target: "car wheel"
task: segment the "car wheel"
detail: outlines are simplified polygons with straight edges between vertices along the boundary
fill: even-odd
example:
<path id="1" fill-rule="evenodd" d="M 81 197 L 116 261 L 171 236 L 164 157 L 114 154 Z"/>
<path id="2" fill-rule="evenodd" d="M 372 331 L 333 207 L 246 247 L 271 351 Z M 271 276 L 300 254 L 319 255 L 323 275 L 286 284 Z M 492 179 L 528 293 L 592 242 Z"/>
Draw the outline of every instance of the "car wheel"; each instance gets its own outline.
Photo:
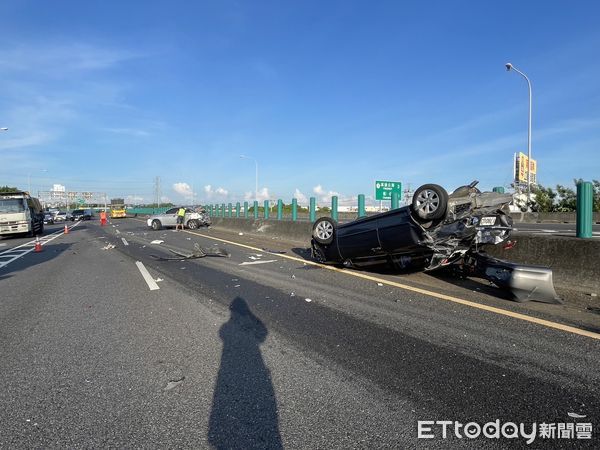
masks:
<path id="1" fill-rule="evenodd" d="M 448 200 L 448 194 L 444 188 L 435 184 L 427 184 L 418 188 L 413 195 L 412 206 L 413 213 L 421 220 L 427 220 L 440 219 L 446 215 Z"/>
<path id="2" fill-rule="evenodd" d="M 161 223 L 159 220 L 155 219 L 154 221 L 153 219 L 151 226 L 153 230 L 157 231 L 161 229 L 162 227 Z"/>
<path id="3" fill-rule="evenodd" d="M 193 219 L 188 221 L 187 226 L 189 229 L 194 230 L 198 228 L 199 228 L 199 224 L 197 220 Z"/>
<path id="4" fill-rule="evenodd" d="M 314 223 L 313 228 L 312 235 L 317 243 L 326 245 L 331 243 L 333 240 L 336 226 L 337 226 L 336 222 L 332 219 L 328 217 L 321 217 Z"/>

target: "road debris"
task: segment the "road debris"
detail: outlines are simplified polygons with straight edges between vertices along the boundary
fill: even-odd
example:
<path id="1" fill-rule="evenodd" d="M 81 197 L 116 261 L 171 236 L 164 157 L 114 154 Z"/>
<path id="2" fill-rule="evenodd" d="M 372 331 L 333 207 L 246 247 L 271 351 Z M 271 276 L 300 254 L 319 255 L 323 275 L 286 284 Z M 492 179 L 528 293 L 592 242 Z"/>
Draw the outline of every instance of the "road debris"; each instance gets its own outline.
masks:
<path id="1" fill-rule="evenodd" d="M 305 301 L 310 303 L 311 301 L 312 303 L 312 299 L 308 298 L 306 298 Z"/>
<path id="2" fill-rule="evenodd" d="M 185 379 L 183 376 L 177 379 L 170 380 L 167 384 L 164 390 L 166 390 L 165 391 L 174 389 L 176 387 L 182 383 Z"/>
<path id="3" fill-rule="evenodd" d="M 101 249 L 105 250 L 114 249 L 115 247 L 115 245 L 111 244 L 107 244 L 106 246 Z"/>
<path id="4" fill-rule="evenodd" d="M 162 240 L 154 240 L 149 243 L 154 244 L 161 244 L 165 242 Z"/>
<path id="5" fill-rule="evenodd" d="M 194 246 L 194 253 L 185 253 L 171 249 L 168 250 L 178 256 L 176 257 L 163 257 L 151 254 L 150 256 L 155 259 L 163 261 L 170 260 L 175 260 L 180 261 L 186 259 L 196 259 L 203 258 L 208 256 L 215 257 L 228 257 L 232 256 L 223 248 L 210 249 L 206 249 L 201 247 L 196 243 Z"/>
<path id="6" fill-rule="evenodd" d="M 248 265 L 263 264 L 275 262 L 277 262 L 277 260 L 256 260 L 258 261 L 245 262 L 238 264 L 241 265 Z"/>
<path id="7" fill-rule="evenodd" d="M 285 251 L 273 250 L 266 248 L 262 248 L 262 250 L 269 253 L 278 254 L 284 254 L 287 252 Z"/>

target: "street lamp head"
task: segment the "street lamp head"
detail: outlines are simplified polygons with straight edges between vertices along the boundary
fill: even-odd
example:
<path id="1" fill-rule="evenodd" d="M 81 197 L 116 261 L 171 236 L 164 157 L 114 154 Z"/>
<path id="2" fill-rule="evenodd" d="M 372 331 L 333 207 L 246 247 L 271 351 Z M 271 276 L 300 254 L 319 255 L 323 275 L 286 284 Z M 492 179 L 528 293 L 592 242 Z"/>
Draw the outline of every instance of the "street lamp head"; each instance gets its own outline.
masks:
<path id="1" fill-rule="evenodd" d="M 512 68 L 513 67 L 511 63 L 506 63 L 508 64 L 505 64 L 507 71 L 510 71 Z"/>

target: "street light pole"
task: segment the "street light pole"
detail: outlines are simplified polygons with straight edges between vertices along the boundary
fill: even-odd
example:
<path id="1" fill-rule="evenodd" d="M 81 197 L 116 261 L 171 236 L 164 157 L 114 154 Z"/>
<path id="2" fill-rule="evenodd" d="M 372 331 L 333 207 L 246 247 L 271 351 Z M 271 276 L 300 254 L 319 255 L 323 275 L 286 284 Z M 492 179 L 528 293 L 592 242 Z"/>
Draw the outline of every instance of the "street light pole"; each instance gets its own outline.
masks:
<path id="1" fill-rule="evenodd" d="M 532 111 L 532 90 L 531 83 L 528 77 L 522 72 L 515 67 L 511 63 L 507 63 L 506 66 L 507 71 L 513 70 L 522 76 L 527 81 L 529 94 L 529 106 L 528 129 L 528 156 L 527 179 L 527 207 L 529 208 L 530 203 L 531 189 L 531 145 Z"/>
<path id="2" fill-rule="evenodd" d="M 256 159 L 245 155 L 240 155 L 240 158 L 245 159 L 249 159 L 254 161 L 255 163 L 255 199 L 258 200 L 258 164 Z"/>

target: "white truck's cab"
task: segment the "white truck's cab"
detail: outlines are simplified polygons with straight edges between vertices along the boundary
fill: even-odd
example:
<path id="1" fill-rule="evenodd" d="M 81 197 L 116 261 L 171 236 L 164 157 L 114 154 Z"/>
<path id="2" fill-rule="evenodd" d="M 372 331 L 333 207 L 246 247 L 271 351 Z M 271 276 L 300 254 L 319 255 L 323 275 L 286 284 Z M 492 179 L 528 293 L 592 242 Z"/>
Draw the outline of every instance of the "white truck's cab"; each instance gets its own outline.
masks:
<path id="1" fill-rule="evenodd" d="M 43 210 L 38 199 L 31 197 L 27 192 L 15 191 L 17 192 L 0 193 L 0 236 L 19 234 L 26 234 L 30 236 L 38 235 L 43 233 L 44 226 L 43 222 L 44 218 Z"/>

